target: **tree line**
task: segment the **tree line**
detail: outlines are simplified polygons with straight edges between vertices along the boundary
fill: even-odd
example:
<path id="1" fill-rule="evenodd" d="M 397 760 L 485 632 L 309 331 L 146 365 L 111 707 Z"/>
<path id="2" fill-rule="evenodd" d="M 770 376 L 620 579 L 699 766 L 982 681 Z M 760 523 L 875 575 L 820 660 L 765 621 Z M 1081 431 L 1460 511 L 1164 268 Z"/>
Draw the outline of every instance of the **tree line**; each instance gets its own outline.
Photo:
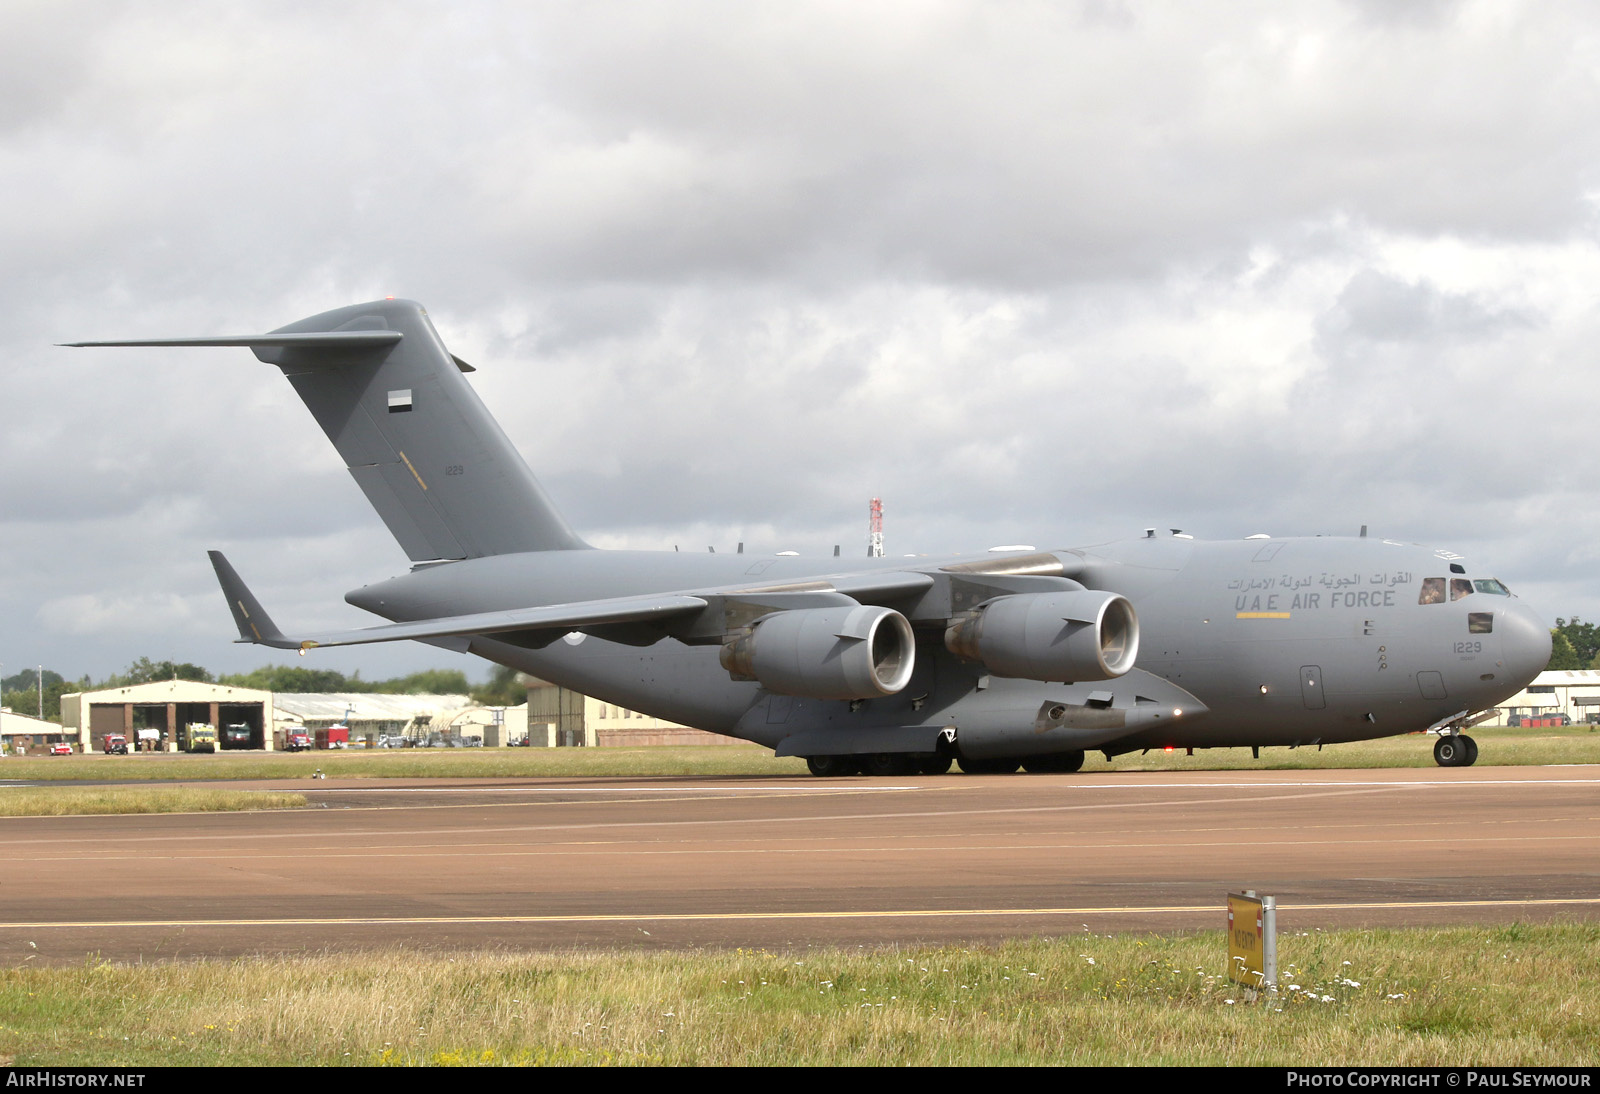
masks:
<path id="1" fill-rule="evenodd" d="M 1600 625 L 1584 622 L 1576 616 L 1569 620 L 1557 616 L 1556 625 L 1552 630 L 1552 655 L 1547 668 L 1551 670 L 1600 669 Z"/>
<path id="2" fill-rule="evenodd" d="M 293 694 L 306 693 L 355 692 L 391 694 L 466 694 L 483 706 L 513 706 L 526 701 L 526 684 L 515 669 L 494 665 L 486 684 L 472 685 L 463 670 L 425 670 L 389 679 L 364 681 L 358 671 L 349 675 L 335 671 L 287 665 L 267 665 L 247 673 L 215 675 L 200 665 L 141 657 L 124 671 L 97 682 L 86 676 L 69 680 L 53 670 L 24 670 L 0 680 L 0 704 L 19 714 L 34 715 L 40 708 L 40 685 L 42 675 L 44 717 L 50 721 L 59 718 L 61 696 L 71 693 L 122 687 L 174 679 Z"/>

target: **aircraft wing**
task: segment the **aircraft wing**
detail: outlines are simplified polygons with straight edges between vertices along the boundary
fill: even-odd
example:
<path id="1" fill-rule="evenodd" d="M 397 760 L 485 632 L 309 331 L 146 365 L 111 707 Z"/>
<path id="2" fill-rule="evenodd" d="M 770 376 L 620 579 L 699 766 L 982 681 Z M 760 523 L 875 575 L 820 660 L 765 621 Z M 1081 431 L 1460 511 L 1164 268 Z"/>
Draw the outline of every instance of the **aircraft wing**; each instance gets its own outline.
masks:
<path id="1" fill-rule="evenodd" d="M 1014 559 L 961 564 L 936 571 L 898 570 L 826 575 L 794 582 L 682 590 L 433 618 L 337 632 L 287 635 L 274 623 L 221 552 L 208 552 L 243 642 L 294 650 L 412 640 L 464 649 L 467 637 L 478 635 L 515 635 L 514 643 L 539 647 L 570 631 L 590 631 L 627 644 L 649 645 L 670 634 L 688 643 L 718 642 L 764 616 L 788 610 L 896 603 L 917 623 L 943 622 L 957 609 L 950 601 L 951 579 L 983 582 L 984 593 L 968 596 L 972 603 L 1005 592 L 1030 592 L 1083 587 L 1043 570 L 1063 568 L 1055 556 L 1019 567 Z"/>
<path id="2" fill-rule="evenodd" d="M 282 649 L 305 649 L 406 640 L 422 640 L 517 631 L 543 630 L 559 632 L 606 624 L 652 622 L 703 610 L 708 602 L 700 597 L 678 594 L 636 596 L 437 618 L 411 623 L 396 623 L 355 630 L 292 637 L 282 633 L 221 552 L 212 550 L 209 555 L 240 632 L 240 641 Z"/>

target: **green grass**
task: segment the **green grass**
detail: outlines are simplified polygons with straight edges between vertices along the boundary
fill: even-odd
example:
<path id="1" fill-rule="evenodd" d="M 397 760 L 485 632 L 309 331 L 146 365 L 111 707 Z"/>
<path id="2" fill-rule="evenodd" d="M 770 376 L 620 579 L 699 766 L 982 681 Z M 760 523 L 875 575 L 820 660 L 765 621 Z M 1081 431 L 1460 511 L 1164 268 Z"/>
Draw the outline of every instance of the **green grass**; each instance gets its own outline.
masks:
<path id="1" fill-rule="evenodd" d="M 278 791 L 252 791 L 183 787 L 12 787 L 0 792 L 0 817 L 221 812 L 305 807 L 307 801 L 303 794 Z"/>
<path id="2" fill-rule="evenodd" d="M 126 756 L 8 757 L 0 761 L 0 779 L 45 780 L 218 780 L 302 778 L 319 769 L 336 778 L 723 776 L 749 777 L 805 773 L 803 759 L 774 757 L 768 750 L 752 745 L 628 748 L 358 750 L 303 753 L 138 754 Z M 1317 769 L 1322 768 L 1433 768 L 1431 736 L 1412 735 L 1317 748 L 1265 748 L 1257 761 L 1247 748 L 1197 750 L 1192 758 L 1181 751 L 1126 754 L 1107 764 L 1100 753 L 1090 753 L 1084 771 Z M 1471 732 L 1480 745 L 1481 766 L 1600 763 L 1600 726 L 1536 728 L 1478 728 Z"/>
<path id="3" fill-rule="evenodd" d="M 1083 771 L 1130 770 L 1250 770 L 1436 768 L 1432 752 L 1435 736 L 1410 734 L 1368 741 L 1291 749 L 1282 747 L 1263 748 L 1259 760 L 1253 759 L 1248 748 L 1197 750 L 1192 758 L 1180 750 L 1125 754 L 1108 764 L 1100 753 L 1090 753 Z M 1519 766 L 1559 764 L 1600 764 L 1600 727 L 1586 726 L 1527 728 L 1477 727 L 1467 731 L 1480 746 L 1479 766 Z"/>
<path id="4" fill-rule="evenodd" d="M 0 973 L 0 1064 L 98 1066 L 344 1064 L 992 1065 L 997 1064 L 1353 1065 L 1594 1065 L 1600 1052 L 1600 925 L 1519 926 L 1283 934 L 1284 989 L 1254 1002 L 1220 976 L 1224 961 L 1222 932 L 1161 936 L 1075 936 L 980 947 L 524 954 L 385 954 L 162 964 L 16 968 Z"/>

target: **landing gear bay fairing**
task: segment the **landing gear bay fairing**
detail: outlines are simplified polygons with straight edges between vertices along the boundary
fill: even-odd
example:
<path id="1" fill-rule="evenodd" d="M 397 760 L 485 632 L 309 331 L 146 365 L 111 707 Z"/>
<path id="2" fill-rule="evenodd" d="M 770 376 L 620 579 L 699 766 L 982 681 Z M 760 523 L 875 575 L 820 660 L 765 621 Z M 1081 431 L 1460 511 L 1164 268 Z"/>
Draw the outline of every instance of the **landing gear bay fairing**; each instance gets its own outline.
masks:
<path id="1" fill-rule="evenodd" d="M 73 345 L 241 346 L 284 371 L 413 565 L 408 573 L 348 592 L 346 600 L 391 622 L 358 631 L 293 636 L 280 630 L 219 551 L 210 555 L 243 641 L 286 650 L 413 639 L 476 655 L 633 710 L 806 757 L 814 774 L 971 771 L 1075 771 L 1092 749 L 1111 755 L 1151 748 L 1317 746 L 1435 729 L 1439 764 L 1470 765 L 1478 746 L 1460 732 L 1543 670 L 1551 651 L 1548 628 L 1494 576 L 1451 552 L 1377 538 L 1265 538 L 1207 542 L 1168 532 L 1098 546 L 941 559 L 837 558 L 594 550 L 570 527 L 463 376 L 471 367 L 451 355 L 416 302 L 388 300 L 334 310 L 261 335 L 83 343 Z"/>

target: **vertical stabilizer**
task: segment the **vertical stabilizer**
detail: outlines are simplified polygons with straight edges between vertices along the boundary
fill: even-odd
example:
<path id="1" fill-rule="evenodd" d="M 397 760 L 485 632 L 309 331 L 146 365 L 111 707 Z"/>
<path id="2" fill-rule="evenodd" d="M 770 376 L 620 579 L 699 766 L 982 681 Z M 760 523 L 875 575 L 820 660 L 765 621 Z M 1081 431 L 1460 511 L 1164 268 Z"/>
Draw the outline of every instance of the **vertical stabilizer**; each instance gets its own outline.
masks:
<path id="1" fill-rule="evenodd" d="M 421 306 L 414 301 L 388 300 L 337 309 L 281 328 L 272 335 L 310 335 L 335 332 L 390 331 L 401 337 L 381 344 L 271 341 L 269 336 L 251 344 L 257 358 L 279 366 L 344 459 L 349 471 L 412 561 L 470 558 L 519 552 L 587 548 L 587 544 L 574 533 L 464 377 L 461 364 L 447 351 Z"/>

